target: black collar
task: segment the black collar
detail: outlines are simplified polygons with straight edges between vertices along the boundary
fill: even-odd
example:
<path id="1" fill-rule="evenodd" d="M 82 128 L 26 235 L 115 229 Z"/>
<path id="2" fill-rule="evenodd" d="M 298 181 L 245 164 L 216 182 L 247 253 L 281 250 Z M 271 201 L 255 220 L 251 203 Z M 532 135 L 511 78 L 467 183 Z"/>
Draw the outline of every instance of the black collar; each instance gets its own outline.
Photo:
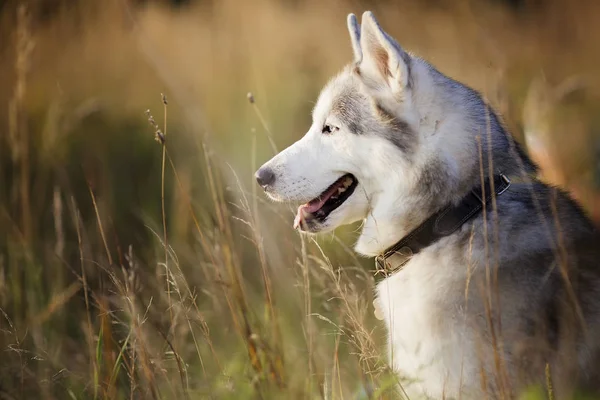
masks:
<path id="1" fill-rule="evenodd" d="M 376 257 L 376 264 L 377 272 L 387 276 L 390 272 L 399 268 L 408 262 L 412 256 L 444 237 L 448 236 L 454 232 L 470 219 L 482 210 L 483 206 L 491 201 L 493 192 L 497 197 L 509 188 L 511 182 L 504 174 L 496 174 L 492 182 L 488 177 L 484 182 L 483 188 L 480 184 L 471 190 L 456 206 L 449 205 L 431 216 L 401 240 L 386 250 L 383 254 Z"/>

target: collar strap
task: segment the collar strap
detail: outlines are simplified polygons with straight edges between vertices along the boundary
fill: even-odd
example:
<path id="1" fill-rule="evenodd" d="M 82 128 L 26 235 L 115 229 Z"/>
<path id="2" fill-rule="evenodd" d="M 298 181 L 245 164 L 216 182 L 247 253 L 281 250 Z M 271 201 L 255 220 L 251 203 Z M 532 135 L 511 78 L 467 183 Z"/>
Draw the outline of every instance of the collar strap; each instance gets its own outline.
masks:
<path id="1" fill-rule="evenodd" d="M 386 276 L 390 272 L 399 268 L 408 262 L 412 256 L 444 237 L 449 236 L 482 210 L 484 205 L 490 202 L 494 192 L 497 197 L 509 188 L 511 182 L 504 174 L 496 174 L 493 180 L 486 179 L 483 186 L 479 185 L 474 188 L 462 199 L 458 205 L 449 205 L 431 216 L 401 240 L 386 250 L 383 254 L 376 257 L 376 273 L 382 273 Z"/>

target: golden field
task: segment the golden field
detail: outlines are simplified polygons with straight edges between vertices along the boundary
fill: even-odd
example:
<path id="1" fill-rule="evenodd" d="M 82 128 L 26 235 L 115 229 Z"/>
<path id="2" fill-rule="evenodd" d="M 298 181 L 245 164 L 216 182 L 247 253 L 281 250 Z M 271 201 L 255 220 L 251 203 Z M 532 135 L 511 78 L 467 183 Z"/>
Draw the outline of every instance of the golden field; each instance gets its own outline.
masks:
<path id="1" fill-rule="evenodd" d="M 544 179 L 568 189 L 600 223 L 600 8 L 600 2 L 523 1 L 516 6 L 497 0 L 360 1 L 234 0 L 190 1 L 178 6 L 166 1 L 90 0 L 11 0 L 0 3 L 0 282 L 0 399 L 109 399 L 398 398 L 396 379 L 386 367 L 385 330 L 373 316 L 373 261 L 359 258 L 351 251 L 357 225 L 318 238 L 302 236 L 292 230 L 293 209 L 267 201 L 252 178 L 258 165 L 302 136 L 310 124 L 310 112 L 322 85 L 352 57 L 346 28 L 346 13 L 372 10 L 386 30 L 408 50 L 432 62 L 441 71 L 481 91 L 500 113 L 509 129 L 541 166 Z"/>

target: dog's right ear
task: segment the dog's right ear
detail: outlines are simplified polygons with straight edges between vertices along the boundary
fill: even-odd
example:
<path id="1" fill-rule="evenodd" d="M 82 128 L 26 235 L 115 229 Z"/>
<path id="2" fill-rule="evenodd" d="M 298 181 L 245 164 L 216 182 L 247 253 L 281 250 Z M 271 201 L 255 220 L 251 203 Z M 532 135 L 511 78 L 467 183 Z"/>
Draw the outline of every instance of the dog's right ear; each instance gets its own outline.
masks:
<path id="1" fill-rule="evenodd" d="M 357 19 L 354 14 L 350 13 L 347 18 L 347 25 L 349 32 L 351 40 L 354 56 L 354 63 L 359 64 L 362 60 L 362 52 L 360 44 L 360 27 Z"/>

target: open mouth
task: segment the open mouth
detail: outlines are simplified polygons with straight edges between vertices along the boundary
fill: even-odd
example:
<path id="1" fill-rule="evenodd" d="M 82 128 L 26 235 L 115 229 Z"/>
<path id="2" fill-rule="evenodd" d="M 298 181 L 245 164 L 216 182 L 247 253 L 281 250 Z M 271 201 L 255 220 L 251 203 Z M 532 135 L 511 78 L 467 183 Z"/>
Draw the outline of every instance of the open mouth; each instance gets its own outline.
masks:
<path id="1" fill-rule="evenodd" d="M 325 190 L 321 195 L 305 204 L 299 206 L 294 222 L 294 229 L 299 228 L 304 231 L 307 224 L 315 220 L 322 222 L 336 209 L 342 205 L 351 195 L 355 189 L 358 182 L 352 174 L 345 174 Z"/>

